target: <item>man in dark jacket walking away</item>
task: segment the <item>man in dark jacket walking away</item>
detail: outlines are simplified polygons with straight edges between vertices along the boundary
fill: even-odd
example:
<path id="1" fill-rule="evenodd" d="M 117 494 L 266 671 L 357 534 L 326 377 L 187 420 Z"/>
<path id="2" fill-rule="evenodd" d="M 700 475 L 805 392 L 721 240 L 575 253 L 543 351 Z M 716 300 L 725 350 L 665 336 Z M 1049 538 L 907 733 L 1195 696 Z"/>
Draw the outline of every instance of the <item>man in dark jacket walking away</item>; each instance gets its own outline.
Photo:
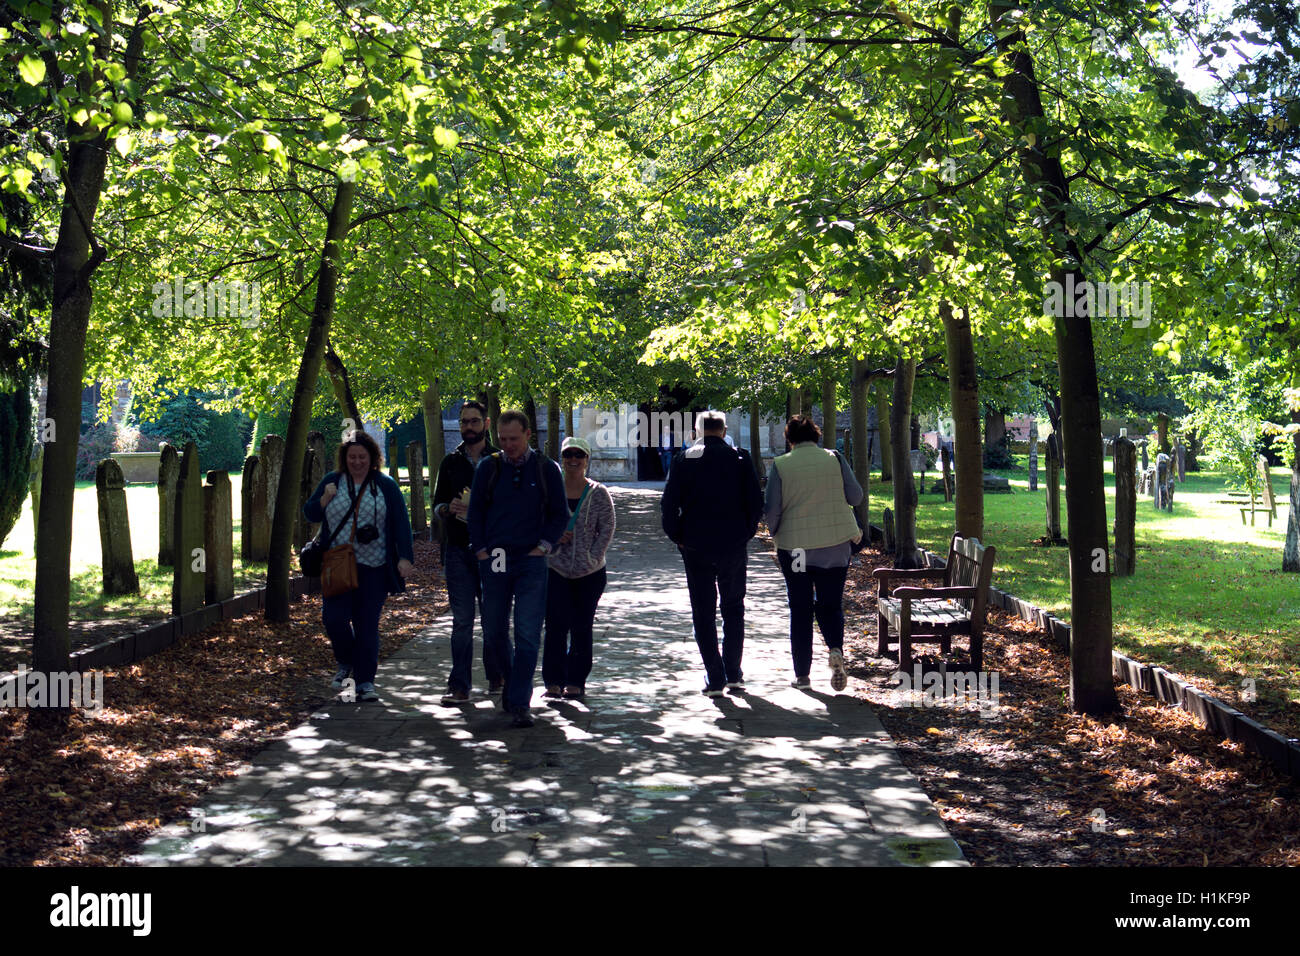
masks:
<path id="1" fill-rule="evenodd" d="M 692 610 L 694 632 L 707 674 L 706 696 L 719 697 L 726 688 L 743 692 L 742 658 L 744 635 L 744 599 L 746 588 L 747 543 L 756 532 L 762 508 L 762 495 L 749 454 L 731 447 L 725 442 L 726 420 L 722 412 L 710 411 L 699 414 L 696 425 L 702 438 L 674 461 L 661 501 L 663 530 L 682 552 Z M 716 618 L 720 595 L 724 645 L 719 653 Z"/>

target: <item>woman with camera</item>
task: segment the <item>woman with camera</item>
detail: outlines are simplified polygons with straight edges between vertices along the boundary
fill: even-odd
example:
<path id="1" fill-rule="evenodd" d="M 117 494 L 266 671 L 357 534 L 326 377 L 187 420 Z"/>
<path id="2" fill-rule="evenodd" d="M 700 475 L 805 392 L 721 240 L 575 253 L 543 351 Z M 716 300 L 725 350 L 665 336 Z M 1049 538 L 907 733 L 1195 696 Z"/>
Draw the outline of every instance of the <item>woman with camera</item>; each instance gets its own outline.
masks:
<path id="1" fill-rule="evenodd" d="M 331 685 L 339 689 L 350 675 L 354 678 L 359 701 L 379 700 L 374 685 L 379 649 L 378 621 L 387 595 L 404 590 L 404 580 L 413 571 L 413 538 L 400 486 L 382 471 L 382 455 L 377 442 L 365 432 L 355 431 L 337 448 L 336 470 L 327 474 L 302 509 L 307 520 L 324 523 L 320 536 L 334 546 L 351 543 L 355 552 L 357 588 L 323 599 L 323 620 L 339 669 Z"/>

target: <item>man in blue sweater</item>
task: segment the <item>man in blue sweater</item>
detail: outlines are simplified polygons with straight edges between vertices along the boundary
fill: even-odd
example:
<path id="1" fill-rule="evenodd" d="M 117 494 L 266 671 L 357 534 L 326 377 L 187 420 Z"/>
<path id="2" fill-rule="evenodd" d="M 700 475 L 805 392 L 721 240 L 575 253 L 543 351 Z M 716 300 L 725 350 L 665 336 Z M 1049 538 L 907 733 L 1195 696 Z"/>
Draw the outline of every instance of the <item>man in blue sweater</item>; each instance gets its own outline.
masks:
<path id="1" fill-rule="evenodd" d="M 531 449 L 529 420 L 523 412 L 510 409 L 498 418 L 499 452 L 481 460 L 474 473 L 467 517 L 470 547 L 477 557 L 482 585 L 482 619 L 485 643 L 506 667 L 506 684 L 501 703 L 517 727 L 531 727 L 530 703 L 546 603 L 548 573 L 547 556 L 563 533 L 569 517 L 562 474 L 556 464 Z M 514 644 L 511 648 L 509 622 L 512 600 L 514 604 Z"/>

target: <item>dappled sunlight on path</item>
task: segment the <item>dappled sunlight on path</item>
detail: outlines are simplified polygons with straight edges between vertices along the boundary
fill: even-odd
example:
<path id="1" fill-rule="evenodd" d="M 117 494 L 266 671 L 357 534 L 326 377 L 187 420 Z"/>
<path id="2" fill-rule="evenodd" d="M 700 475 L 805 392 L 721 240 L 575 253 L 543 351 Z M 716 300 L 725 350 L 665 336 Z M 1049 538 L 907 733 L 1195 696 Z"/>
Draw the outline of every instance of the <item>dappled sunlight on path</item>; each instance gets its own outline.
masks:
<path id="1" fill-rule="evenodd" d="M 837 865 L 962 864 L 962 856 L 865 701 L 830 691 L 824 648 L 819 649 L 811 692 L 791 688 L 786 606 L 779 569 L 756 544 L 751 554 L 744 667 L 748 693 L 709 700 L 700 693 L 705 677 L 693 639 L 681 557 L 658 528 L 659 485 L 612 486 L 620 525 L 608 557 L 608 585 L 597 615 L 595 663 L 584 701 L 545 702 L 535 694 L 533 729 L 511 729 L 505 716 L 481 693 L 457 708 L 439 705 L 449 667 L 449 619 L 443 618 L 380 665 L 378 704 L 333 703 L 260 754 L 249 771 L 213 791 L 192 824 L 167 826 L 143 846 L 135 863 L 204 865 L 407 864 L 613 865 L 636 864 Z M 485 686 L 480 663 L 476 661 L 476 685 Z"/>

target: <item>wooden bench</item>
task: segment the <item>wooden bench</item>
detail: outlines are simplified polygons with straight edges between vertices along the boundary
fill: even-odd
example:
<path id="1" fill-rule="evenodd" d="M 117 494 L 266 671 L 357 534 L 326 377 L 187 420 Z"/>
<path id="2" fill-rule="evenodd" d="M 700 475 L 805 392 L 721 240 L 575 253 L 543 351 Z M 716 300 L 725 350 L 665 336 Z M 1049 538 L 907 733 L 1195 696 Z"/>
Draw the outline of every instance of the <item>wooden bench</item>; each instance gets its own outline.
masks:
<path id="1" fill-rule="evenodd" d="M 1257 471 L 1261 486 L 1261 492 L 1228 492 L 1229 498 L 1219 499 L 1215 503 L 1231 504 L 1239 508 L 1243 525 L 1246 525 L 1246 513 L 1250 513 L 1250 524 L 1254 526 L 1256 512 L 1268 513 L 1268 525 L 1271 529 L 1272 522 L 1276 515 L 1276 501 L 1266 458 L 1260 455 L 1257 461 Z"/>
<path id="2" fill-rule="evenodd" d="M 878 656 L 887 655 L 890 627 L 897 635 L 899 668 L 904 669 L 911 665 L 911 645 L 918 642 L 939 643 L 942 653 L 949 654 L 953 635 L 964 635 L 969 637 L 972 668 L 982 670 L 982 638 L 985 621 L 988 595 L 996 549 L 982 545 L 978 539 L 953 535 L 945 567 L 910 570 L 878 567 L 872 574 L 878 583 Z M 942 580 L 939 588 L 901 587 L 889 591 L 891 581 Z"/>

